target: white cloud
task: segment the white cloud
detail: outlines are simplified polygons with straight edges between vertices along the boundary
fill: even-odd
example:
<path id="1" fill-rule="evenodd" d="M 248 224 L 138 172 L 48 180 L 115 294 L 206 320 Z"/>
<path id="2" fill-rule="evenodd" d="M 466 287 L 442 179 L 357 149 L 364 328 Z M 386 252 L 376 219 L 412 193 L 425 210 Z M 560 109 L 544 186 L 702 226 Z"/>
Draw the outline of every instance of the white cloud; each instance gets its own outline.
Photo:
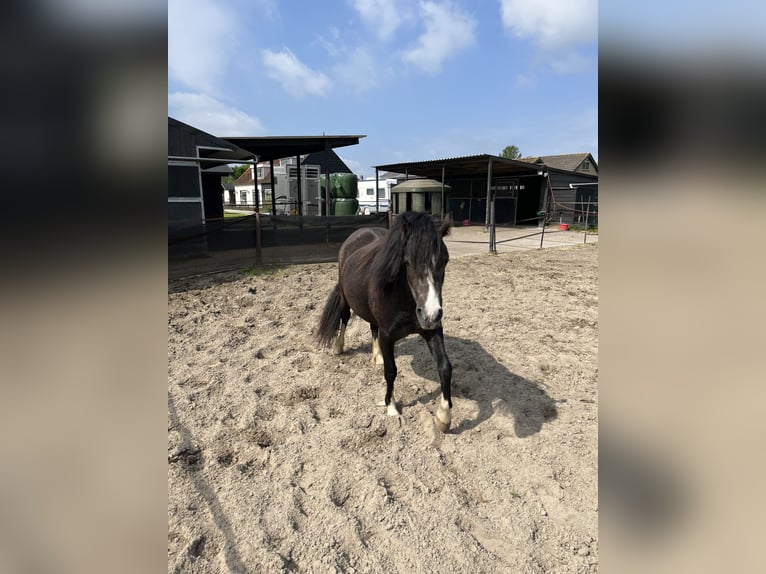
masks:
<path id="1" fill-rule="evenodd" d="M 503 25 L 518 37 L 532 40 L 540 46 L 547 49 L 560 48 L 597 40 L 598 12 L 597 0 L 500 0 Z"/>
<path id="2" fill-rule="evenodd" d="M 380 69 L 373 56 L 369 51 L 361 47 L 358 47 L 346 53 L 344 61 L 333 68 L 333 75 L 338 81 L 350 86 L 353 92 L 359 94 L 375 88 L 377 84 L 377 79 Z"/>
<path id="3" fill-rule="evenodd" d="M 263 50 L 263 64 L 269 77 L 281 84 L 284 90 L 294 97 L 302 97 L 307 95 L 318 96 L 326 96 L 331 84 L 329 78 L 321 72 L 313 70 L 298 60 L 296 56 L 286 47 L 280 53 L 269 50 Z"/>
<path id="4" fill-rule="evenodd" d="M 264 128 L 260 120 L 256 117 L 251 116 L 241 110 L 229 106 L 205 94 L 177 92 L 168 95 L 168 115 L 218 137 L 233 136 L 249 136 L 263 134 Z"/>
<path id="5" fill-rule="evenodd" d="M 425 30 L 415 45 L 403 53 L 402 58 L 405 62 L 411 64 L 427 73 L 433 74 L 439 72 L 444 61 L 462 50 L 471 46 L 475 40 L 476 20 L 449 1 L 440 3 L 425 1 L 420 4 L 420 16 L 425 22 Z"/>
<path id="6" fill-rule="evenodd" d="M 314 43 L 325 49 L 325 50 L 329 56 L 334 57 L 338 56 L 344 46 L 340 40 L 341 36 L 340 31 L 337 27 L 333 26 L 329 28 L 327 35 L 319 35 Z"/>
<path id="7" fill-rule="evenodd" d="M 228 51 L 231 43 L 228 37 L 232 32 L 232 24 L 237 22 L 223 7 L 211 0 L 168 0 L 168 71 L 170 78 L 192 89 L 213 93 L 222 91 L 220 86 L 229 57 Z"/>
<path id="8" fill-rule="evenodd" d="M 565 54 L 555 56 L 551 59 L 550 64 L 551 68 L 557 73 L 563 75 L 580 73 L 586 71 L 590 68 L 591 62 L 580 54 L 576 52 L 569 52 Z"/>
<path id="9" fill-rule="evenodd" d="M 375 32 L 379 39 L 384 41 L 391 39 L 403 21 L 403 12 L 401 7 L 397 5 L 397 0 L 350 0 L 352 6 L 358 13 L 367 26 Z"/>

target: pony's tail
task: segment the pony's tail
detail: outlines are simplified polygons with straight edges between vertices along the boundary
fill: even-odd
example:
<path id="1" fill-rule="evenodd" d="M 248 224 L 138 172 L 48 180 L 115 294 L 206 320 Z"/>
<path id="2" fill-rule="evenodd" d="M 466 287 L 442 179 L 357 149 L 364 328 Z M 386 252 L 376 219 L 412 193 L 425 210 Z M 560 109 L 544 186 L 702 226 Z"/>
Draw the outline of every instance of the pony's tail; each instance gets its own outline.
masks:
<path id="1" fill-rule="evenodd" d="M 322 313 L 315 338 L 317 344 L 321 347 L 328 347 L 333 341 L 337 334 L 342 314 L 342 296 L 339 284 L 336 284 L 328 298 Z"/>

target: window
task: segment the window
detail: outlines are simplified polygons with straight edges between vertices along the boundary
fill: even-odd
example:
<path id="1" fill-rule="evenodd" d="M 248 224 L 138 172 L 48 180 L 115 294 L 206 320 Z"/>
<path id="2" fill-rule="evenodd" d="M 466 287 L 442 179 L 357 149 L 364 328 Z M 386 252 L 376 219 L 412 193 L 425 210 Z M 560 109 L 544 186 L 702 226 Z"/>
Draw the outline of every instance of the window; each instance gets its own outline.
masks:
<path id="1" fill-rule="evenodd" d="M 385 188 L 378 188 L 378 198 L 382 198 L 385 199 L 386 197 L 386 192 Z"/>
<path id="2" fill-rule="evenodd" d="M 370 196 L 374 195 L 374 189 L 372 188 L 367 188 L 366 191 L 366 195 Z"/>
<path id="3" fill-rule="evenodd" d="M 241 191 L 240 192 L 240 204 L 242 205 L 246 205 L 247 203 L 247 191 L 243 190 Z"/>
<path id="4" fill-rule="evenodd" d="M 583 161 L 581 165 L 583 170 L 589 170 L 590 167 L 589 160 L 588 161 L 587 159 Z"/>
<path id="5" fill-rule="evenodd" d="M 264 167 L 262 166 L 258 166 L 257 169 L 257 177 L 258 179 L 262 179 L 264 176 Z"/>

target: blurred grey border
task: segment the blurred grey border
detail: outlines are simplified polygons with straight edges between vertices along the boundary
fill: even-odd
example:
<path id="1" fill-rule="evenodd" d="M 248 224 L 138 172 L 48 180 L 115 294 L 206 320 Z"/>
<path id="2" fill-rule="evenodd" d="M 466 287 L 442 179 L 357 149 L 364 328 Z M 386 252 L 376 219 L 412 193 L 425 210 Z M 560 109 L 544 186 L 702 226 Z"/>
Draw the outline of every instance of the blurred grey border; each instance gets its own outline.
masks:
<path id="1" fill-rule="evenodd" d="M 600 568 L 605 572 L 680 572 L 763 571 L 765 561 L 760 548 L 766 534 L 760 515 L 765 501 L 758 482 L 763 470 L 764 378 L 761 365 L 764 346 L 764 217 L 766 213 L 766 85 L 764 41 L 755 23 L 763 22 L 764 8 L 736 3 L 716 7 L 649 3 L 634 6 L 601 4 L 599 60 L 600 194 L 602 203 L 599 244 L 600 286 L 599 356 L 600 440 Z"/>
<path id="2" fill-rule="evenodd" d="M 167 7 L 165 3 L 82 0 L 36 0 L 6 5 L 0 28 L 2 62 L 0 174 L 2 269 L 0 288 L 0 441 L 3 463 L 0 478 L 0 570 L 6 572 L 146 572 L 166 569 L 167 304 L 166 221 Z"/>

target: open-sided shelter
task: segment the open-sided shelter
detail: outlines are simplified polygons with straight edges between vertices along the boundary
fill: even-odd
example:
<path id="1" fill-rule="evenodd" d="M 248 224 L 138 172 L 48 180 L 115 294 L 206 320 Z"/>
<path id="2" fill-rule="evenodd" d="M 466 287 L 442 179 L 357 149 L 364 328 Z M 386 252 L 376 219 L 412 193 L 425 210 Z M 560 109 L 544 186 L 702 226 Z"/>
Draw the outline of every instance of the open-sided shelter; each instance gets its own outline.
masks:
<path id="1" fill-rule="evenodd" d="M 329 175 L 331 169 L 336 169 L 335 164 L 328 160 L 336 154 L 321 153 L 330 151 L 336 148 L 358 144 L 365 135 L 322 135 L 320 136 L 268 136 L 246 137 L 226 137 L 225 139 L 257 156 L 260 162 L 270 161 L 269 172 L 275 175 L 274 160 L 295 157 L 295 166 L 301 166 L 301 156 L 315 154 L 326 163 L 320 163 Z M 302 177 L 297 177 L 296 202 L 299 216 L 304 214 L 304 206 L 309 198 L 305 197 L 306 193 L 302 188 Z M 272 206 L 276 206 L 277 202 L 274 193 L 276 182 L 272 182 Z M 343 164 L 338 157 L 338 163 Z"/>
<path id="2" fill-rule="evenodd" d="M 414 208 L 432 212 L 436 217 L 442 217 L 450 211 L 456 221 L 487 222 L 487 203 L 495 196 L 495 223 L 518 224 L 536 224 L 539 220 L 538 211 L 547 211 L 562 221 L 573 222 L 579 212 L 573 202 L 566 202 L 562 198 L 566 190 L 573 191 L 581 184 L 597 185 L 598 177 L 550 167 L 544 164 L 538 164 L 486 154 L 476 155 L 423 161 L 386 164 L 375 166 L 376 176 L 380 172 L 392 172 L 404 175 L 405 180 L 414 177 L 429 178 L 445 184 L 440 201 L 423 204 L 404 193 L 396 194 L 394 211 L 399 212 Z"/>

